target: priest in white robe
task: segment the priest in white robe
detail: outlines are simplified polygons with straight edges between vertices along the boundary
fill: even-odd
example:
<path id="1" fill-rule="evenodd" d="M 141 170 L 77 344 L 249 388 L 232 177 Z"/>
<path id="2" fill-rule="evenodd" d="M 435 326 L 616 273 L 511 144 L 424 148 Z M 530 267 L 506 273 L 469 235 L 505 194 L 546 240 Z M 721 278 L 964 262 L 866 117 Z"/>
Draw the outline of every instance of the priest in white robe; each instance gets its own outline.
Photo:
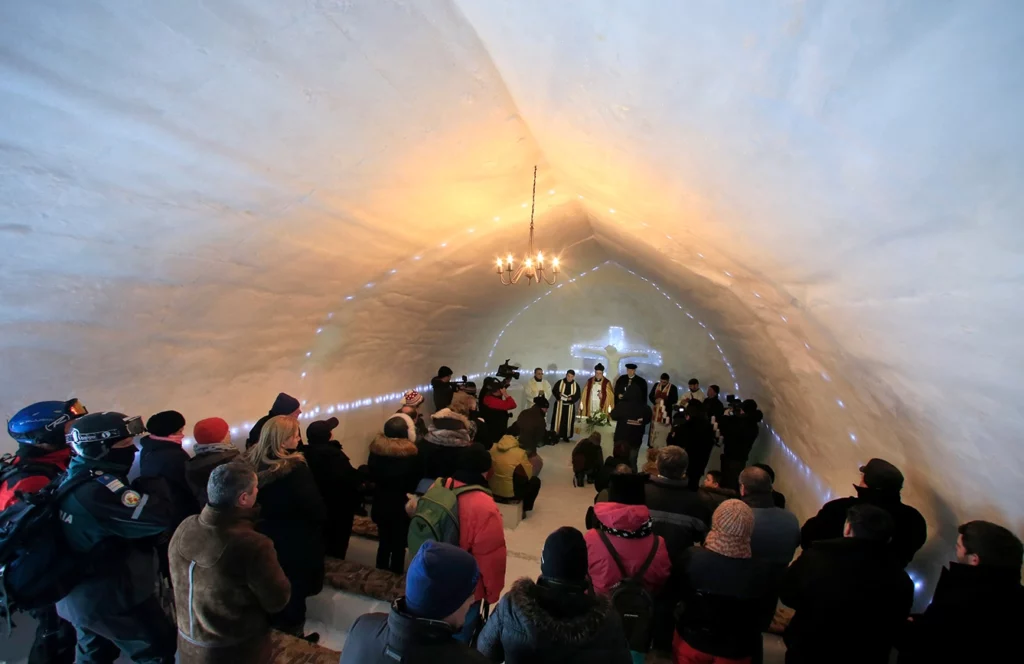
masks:
<path id="1" fill-rule="evenodd" d="M 533 378 L 526 380 L 523 387 L 525 399 L 523 408 L 528 408 L 534 403 L 534 399 L 539 396 L 544 396 L 549 402 L 552 401 L 552 388 L 550 383 L 545 379 L 543 369 L 538 367 L 534 372 Z"/>
<path id="2" fill-rule="evenodd" d="M 561 441 L 570 441 L 574 433 L 577 404 L 581 397 L 581 390 L 579 384 L 575 382 L 575 374 L 574 370 L 569 370 L 564 379 L 557 381 L 553 388 L 553 414 L 551 429 Z"/>
<path id="3" fill-rule="evenodd" d="M 612 382 L 604 375 L 605 368 L 603 364 L 599 363 L 594 366 L 594 375 L 586 383 L 582 400 L 582 416 L 586 418 L 603 411 L 609 414 L 614 405 L 614 391 Z"/>

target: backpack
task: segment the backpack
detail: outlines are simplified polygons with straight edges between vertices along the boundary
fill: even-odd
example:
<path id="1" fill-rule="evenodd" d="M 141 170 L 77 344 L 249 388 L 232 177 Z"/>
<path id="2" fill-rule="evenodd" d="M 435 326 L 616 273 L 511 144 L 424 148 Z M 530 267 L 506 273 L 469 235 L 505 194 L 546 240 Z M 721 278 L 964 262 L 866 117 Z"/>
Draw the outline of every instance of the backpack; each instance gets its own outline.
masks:
<path id="1" fill-rule="evenodd" d="M 454 480 L 438 478 L 419 500 L 415 513 L 411 518 L 408 534 L 408 546 L 410 558 L 414 557 L 424 542 L 431 540 L 459 546 L 460 532 L 458 510 L 458 496 L 473 491 L 482 491 L 491 496 L 491 491 L 476 485 L 469 485 L 453 488 Z"/>
<path id="2" fill-rule="evenodd" d="M 72 551 L 63 534 L 59 506 L 66 495 L 85 482 L 93 479 L 92 473 L 82 473 L 66 480 L 63 473 L 37 492 L 27 495 L 0 513 L 0 620 L 9 622 L 13 612 L 33 610 L 49 606 L 66 596 L 83 577 L 89 567 L 83 563 L 82 556 Z"/>
<path id="3" fill-rule="evenodd" d="M 648 651 L 652 640 L 655 610 L 653 598 L 643 585 L 642 580 L 653 561 L 658 550 L 659 542 L 657 535 L 653 536 L 653 545 L 647 558 L 634 576 L 629 576 L 621 558 L 603 530 L 598 529 L 599 536 L 618 567 L 622 578 L 610 591 L 610 598 L 613 607 L 621 617 L 631 651 L 644 653 Z"/>
<path id="4" fill-rule="evenodd" d="M 22 460 L 11 454 L 0 457 L 0 487 L 7 485 L 6 489 L 1 491 L 14 493 L 14 487 L 20 479 L 35 476 L 42 476 L 51 481 L 61 474 L 61 470 L 54 464 L 34 462 L 30 460 Z"/>

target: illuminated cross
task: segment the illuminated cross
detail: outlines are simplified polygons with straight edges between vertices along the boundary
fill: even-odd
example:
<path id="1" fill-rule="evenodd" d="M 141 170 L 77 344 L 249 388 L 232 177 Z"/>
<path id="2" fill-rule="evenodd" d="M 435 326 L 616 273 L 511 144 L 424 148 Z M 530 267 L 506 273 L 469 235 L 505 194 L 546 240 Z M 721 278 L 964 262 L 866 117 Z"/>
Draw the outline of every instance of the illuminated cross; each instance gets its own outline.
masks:
<path id="1" fill-rule="evenodd" d="M 603 360 L 609 370 L 613 370 L 619 375 L 624 369 L 623 364 L 629 361 L 639 361 L 657 366 L 661 366 L 662 360 L 661 352 L 651 349 L 636 349 L 626 348 L 624 329 L 620 327 L 609 327 L 606 345 L 600 347 L 599 342 L 584 344 L 575 344 L 571 346 L 571 353 L 574 358 L 585 359 Z M 608 376 L 614 379 L 615 376 Z"/>

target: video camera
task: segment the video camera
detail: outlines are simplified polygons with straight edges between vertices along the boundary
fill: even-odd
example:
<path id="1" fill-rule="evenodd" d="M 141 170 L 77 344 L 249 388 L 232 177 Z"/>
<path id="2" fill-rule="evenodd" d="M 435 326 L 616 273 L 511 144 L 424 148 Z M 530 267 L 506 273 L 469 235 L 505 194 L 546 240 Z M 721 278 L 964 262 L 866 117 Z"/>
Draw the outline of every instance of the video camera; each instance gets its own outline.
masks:
<path id="1" fill-rule="evenodd" d="M 477 387 L 475 382 L 468 380 L 467 375 L 462 375 L 460 380 L 456 381 L 450 381 L 453 391 L 463 392 L 472 396 L 476 396 L 477 392 Z"/>
<path id="2" fill-rule="evenodd" d="M 510 365 L 510 359 L 506 359 L 504 363 L 499 366 L 496 371 L 496 375 L 500 378 L 504 379 L 507 386 L 512 378 L 518 380 L 520 377 L 520 366 Z"/>

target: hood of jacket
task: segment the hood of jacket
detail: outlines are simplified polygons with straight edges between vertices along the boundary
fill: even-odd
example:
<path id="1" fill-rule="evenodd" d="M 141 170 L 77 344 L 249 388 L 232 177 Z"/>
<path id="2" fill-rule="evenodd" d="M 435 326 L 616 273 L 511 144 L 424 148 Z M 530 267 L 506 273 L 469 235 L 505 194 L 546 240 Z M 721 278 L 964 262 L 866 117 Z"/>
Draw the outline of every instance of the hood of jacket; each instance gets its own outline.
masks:
<path id="1" fill-rule="evenodd" d="M 469 428 L 463 429 L 438 429 L 431 425 L 424 439 L 429 442 L 444 447 L 467 447 L 471 445 L 473 441 L 472 433 Z"/>
<path id="2" fill-rule="evenodd" d="M 285 477 L 294 471 L 300 464 L 305 463 L 299 458 L 290 458 L 279 464 L 276 467 L 261 465 L 257 472 L 258 484 L 259 488 L 262 489 Z"/>
<path id="3" fill-rule="evenodd" d="M 510 435 L 504 435 L 495 446 L 499 452 L 506 452 L 520 447 L 518 439 Z"/>
<path id="4" fill-rule="evenodd" d="M 394 457 L 405 457 L 414 456 L 418 453 L 418 449 L 415 444 L 407 438 L 390 438 L 382 434 L 378 434 L 371 443 L 369 449 L 370 452 L 381 456 Z"/>
<path id="5" fill-rule="evenodd" d="M 616 530 L 631 531 L 636 531 L 650 520 L 650 510 L 644 505 L 629 505 L 611 502 L 602 502 L 594 505 L 594 513 L 598 520 L 605 526 Z"/>
<path id="6" fill-rule="evenodd" d="M 589 643 L 598 637 L 607 626 L 608 618 L 612 608 L 609 600 L 604 595 L 586 594 L 573 589 L 564 589 L 543 580 L 536 582 L 526 577 L 515 582 L 508 594 L 511 606 L 522 621 L 554 643 L 561 645 L 569 645 Z"/>

